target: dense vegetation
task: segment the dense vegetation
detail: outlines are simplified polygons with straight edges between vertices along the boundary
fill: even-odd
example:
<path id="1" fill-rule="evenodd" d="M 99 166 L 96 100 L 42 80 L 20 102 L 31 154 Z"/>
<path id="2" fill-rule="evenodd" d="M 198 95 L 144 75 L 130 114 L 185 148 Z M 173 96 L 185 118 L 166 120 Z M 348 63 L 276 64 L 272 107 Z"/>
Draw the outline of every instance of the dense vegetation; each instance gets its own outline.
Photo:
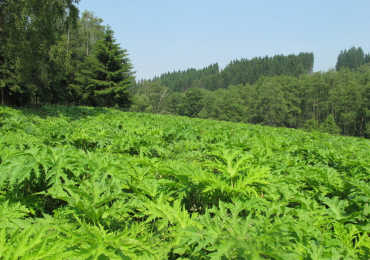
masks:
<path id="1" fill-rule="evenodd" d="M 357 48 L 353 47 L 348 50 L 341 51 L 338 57 L 336 65 L 336 70 L 340 70 L 341 68 L 346 67 L 352 69 L 356 69 L 365 64 L 370 63 L 370 54 L 365 54 L 361 47 Z"/>
<path id="2" fill-rule="evenodd" d="M 171 72 L 163 74 L 159 77 L 155 77 L 153 81 L 159 80 L 172 91 L 182 92 L 194 87 L 207 89 L 212 91 L 221 88 L 226 88 L 231 85 L 246 84 L 253 84 L 260 78 L 263 76 L 271 77 L 275 76 L 286 75 L 296 77 L 302 74 L 311 74 L 313 71 L 314 58 L 313 53 L 301 53 L 298 55 L 291 55 L 287 56 L 281 55 L 276 55 L 273 57 L 257 57 L 250 60 L 246 59 L 236 60 L 233 61 L 220 71 L 218 64 L 213 64 L 203 69 L 198 70 L 194 69 L 189 69 L 185 71 Z"/>
<path id="3" fill-rule="evenodd" d="M 227 88 L 221 88 L 215 91 L 211 91 L 201 88 L 192 88 L 184 93 L 174 92 L 160 80 L 141 82 L 133 92 L 134 96 L 134 104 L 131 109 L 137 112 L 168 113 L 193 117 L 208 118 L 236 122 L 241 122 L 283 127 L 312 129 L 326 132 L 327 127 L 319 127 L 331 118 L 335 119 L 329 132 L 362 137 L 370 137 L 370 67 L 367 63 L 356 70 L 351 70 L 345 67 L 338 71 L 332 70 L 325 72 L 316 72 L 312 74 L 303 74 L 298 77 L 288 76 L 262 77 L 254 84 L 232 85 Z"/>
<path id="4" fill-rule="evenodd" d="M 133 79 L 132 67 L 127 56 L 127 52 L 114 43 L 113 31 L 109 28 L 102 25 L 103 20 L 86 11 L 79 17 L 79 11 L 76 6 L 79 0 L 56 0 L 40 1 L 36 0 L 0 1 L 0 92 L 1 104 L 21 106 L 32 104 L 65 104 L 103 106 L 115 106 L 126 107 L 130 105 L 131 100 L 129 96 L 128 89 Z"/>
<path id="5" fill-rule="evenodd" d="M 333 136 L 317 132 L 308 133 L 292 129 L 149 114 L 125 113 L 113 109 L 57 106 L 28 110 L 18 110 L 2 107 L 0 113 L 0 259 L 308 259 L 366 259 L 370 258 L 369 199 L 370 141 L 363 139 Z"/>

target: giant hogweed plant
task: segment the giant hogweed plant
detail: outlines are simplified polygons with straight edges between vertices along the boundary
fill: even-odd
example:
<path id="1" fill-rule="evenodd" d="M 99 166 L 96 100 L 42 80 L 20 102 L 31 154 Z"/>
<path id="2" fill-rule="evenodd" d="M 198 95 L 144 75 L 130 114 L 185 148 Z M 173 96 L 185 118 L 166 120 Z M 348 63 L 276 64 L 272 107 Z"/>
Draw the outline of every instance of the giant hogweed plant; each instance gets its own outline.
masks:
<path id="1" fill-rule="evenodd" d="M 0 259 L 303 259 L 366 259 L 370 257 L 369 224 L 369 142 L 361 139 L 338 137 L 317 133 L 304 133 L 299 131 L 178 117 L 125 113 L 109 109 L 48 107 L 37 116 L 32 112 L 1 108 L 0 120 Z"/>
<path id="2" fill-rule="evenodd" d="M 238 150 L 230 150 L 222 148 L 215 149 L 208 153 L 208 155 L 213 156 L 213 159 L 205 161 L 202 165 L 206 170 L 199 170 L 193 178 L 205 186 L 204 192 L 211 192 L 215 190 L 220 190 L 222 194 L 224 191 L 227 195 L 232 197 L 241 194 L 247 195 L 254 194 L 255 196 L 259 196 L 258 185 L 266 184 L 270 183 L 267 181 L 269 168 L 264 166 L 254 165 L 251 162 L 254 156 L 242 152 Z"/>
<path id="3" fill-rule="evenodd" d="M 250 208 L 250 203 L 245 203 L 236 200 L 231 204 L 220 201 L 217 208 L 207 209 L 206 213 L 198 218 L 199 226 L 194 225 L 185 228 L 180 236 L 180 242 L 176 247 L 175 252 L 182 254 L 186 252 L 195 257 L 203 256 L 209 259 L 220 259 L 224 258 L 233 259 L 260 259 L 264 258 L 281 259 L 296 259 L 297 254 L 293 252 L 290 242 L 293 238 L 288 229 L 292 220 L 271 222 L 259 217 L 255 210 Z"/>

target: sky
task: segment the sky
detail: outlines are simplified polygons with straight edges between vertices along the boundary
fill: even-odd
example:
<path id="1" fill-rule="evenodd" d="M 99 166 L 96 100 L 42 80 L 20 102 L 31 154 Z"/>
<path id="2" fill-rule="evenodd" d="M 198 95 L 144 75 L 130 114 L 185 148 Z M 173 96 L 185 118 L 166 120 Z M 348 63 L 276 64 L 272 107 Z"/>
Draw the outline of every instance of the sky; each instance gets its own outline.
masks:
<path id="1" fill-rule="evenodd" d="M 217 62 L 222 69 L 233 60 L 243 58 L 252 59 L 252 57 L 297 54 L 304 52 L 313 52 L 315 60 L 314 65 L 314 71 L 325 71 L 335 67 L 339 51 L 353 47 L 362 47 L 365 53 L 370 53 L 370 16 L 368 12 L 370 8 L 370 0 L 356 0 L 352 1 L 336 0 L 253 0 L 155 0 L 81 0 L 78 6 L 81 12 L 88 10 L 104 20 L 103 25 L 110 25 L 121 48 L 126 49 L 132 62 L 137 80 L 144 79 L 151 79 L 164 73 L 192 68 L 201 69 Z"/>

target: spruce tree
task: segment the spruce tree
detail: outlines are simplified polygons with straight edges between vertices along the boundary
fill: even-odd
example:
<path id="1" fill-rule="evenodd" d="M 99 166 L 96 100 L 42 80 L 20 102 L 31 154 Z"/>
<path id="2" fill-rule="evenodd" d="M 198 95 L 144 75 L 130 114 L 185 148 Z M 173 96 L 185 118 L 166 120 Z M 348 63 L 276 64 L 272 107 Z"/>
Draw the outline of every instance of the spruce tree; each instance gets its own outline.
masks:
<path id="1" fill-rule="evenodd" d="M 108 28 L 105 33 L 104 38 L 96 43 L 95 49 L 91 55 L 87 57 L 79 74 L 79 76 L 76 80 L 83 86 L 84 92 L 84 103 L 88 105 L 97 106 L 103 106 L 110 107 L 114 105 L 125 108 L 129 107 L 131 104 L 131 98 L 128 90 L 132 83 L 134 72 L 131 70 L 133 69 L 126 50 L 120 48 L 113 36 L 113 31 Z"/>

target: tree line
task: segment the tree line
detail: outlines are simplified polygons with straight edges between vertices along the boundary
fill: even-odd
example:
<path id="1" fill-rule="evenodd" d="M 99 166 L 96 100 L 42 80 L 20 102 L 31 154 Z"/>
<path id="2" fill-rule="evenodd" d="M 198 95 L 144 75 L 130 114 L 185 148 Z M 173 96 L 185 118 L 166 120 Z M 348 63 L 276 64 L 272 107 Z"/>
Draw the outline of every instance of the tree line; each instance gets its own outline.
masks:
<path id="1" fill-rule="evenodd" d="M 78 0 L 52 0 L 42 1 L 34 0 L 8 1 L 0 0 L 0 92 L 2 105 L 14 105 L 18 106 L 44 104 L 56 104 L 102 106 L 115 106 L 128 107 L 131 102 L 128 90 L 133 80 L 132 66 L 125 50 L 115 43 L 113 30 L 107 26 L 102 25 L 103 20 L 86 11 L 80 17 L 77 6 Z"/>
<path id="2" fill-rule="evenodd" d="M 142 81 L 139 88 L 133 89 L 134 101 L 131 111 L 181 115 L 186 116 L 265 125 L 279 127 L 301 128 L 326 132 L 364 137 L 370 137 L 370 63 L 359 67 L 354 71 L 345 66 L 338 71 L 333 69 L 326 72 L 317 72 L 310 74 L 302 74 L 297 77 L 285 75 L 269 77 L 262 77 L 252 84 L 245 84 L 231 85 L 226 88 L 220 88 L 214 91 L 203 88 L 191 88 L 184 92 L 173 91 L 159 79 L 155 81 Z"/>
<path id="3" fill-rule="evenodd" d="M 309 74 L 313 72 L 313 67 L 314 57 L 313 53 L 301 53 L 297 56 L 292 54 L 287 56 L 281 55 L 276 55 L 272 57 L 257 57 L 250 59 L 237 59 L 230 62 L 224 69 L 220 70 L 218 63 L 212 64 L 209 66 L 198 70 L 193 68 L 182 71 L 177 71 L 165 73 L 158 77 L 156 77 L 151 81 L 161 80 L 164 85 L 168 87 L 171 91 L 182 92 L 194 87 L 207 89 L 212 91 L 221 88 L 226 88 L 231 85 L 246 84 L 254 84 L 260 77 L 265 76 L 269 77 L 283 75 L 287 75 L 296 77 L 302 74 L 308 73 Z M 138 83 L 140 86 L 140 81 Z"/>

